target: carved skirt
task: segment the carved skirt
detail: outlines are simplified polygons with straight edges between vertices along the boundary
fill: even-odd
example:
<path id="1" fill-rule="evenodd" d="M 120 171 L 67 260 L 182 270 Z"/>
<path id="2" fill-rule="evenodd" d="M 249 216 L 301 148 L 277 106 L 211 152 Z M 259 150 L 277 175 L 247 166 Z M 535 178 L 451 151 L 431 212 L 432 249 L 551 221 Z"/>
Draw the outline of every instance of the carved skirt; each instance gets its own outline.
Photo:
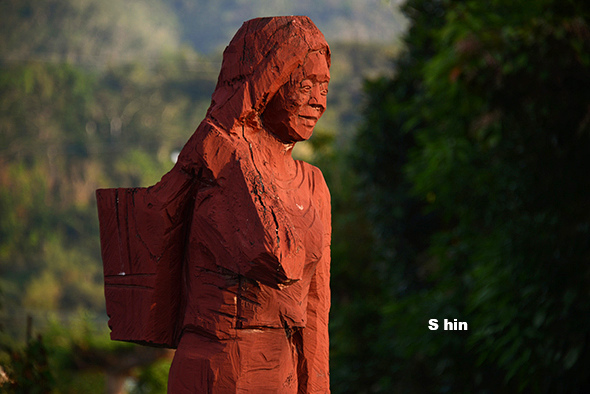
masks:
<path id="1" fill-rule="evenodd" d="M 170 370 L 168 385 L 168 394 L 201 393 L 221 394 L 240 393 L 267 393 L 294 394 L 298 392 L 297 366 L 298 362 L 297 349 L 293 339 L 284 329 L 266 328 L 262 329 L 235 329 L 236 338 L 222 340 L 205 336 L 194 332 L 185 332 L 182 336 Z"/>

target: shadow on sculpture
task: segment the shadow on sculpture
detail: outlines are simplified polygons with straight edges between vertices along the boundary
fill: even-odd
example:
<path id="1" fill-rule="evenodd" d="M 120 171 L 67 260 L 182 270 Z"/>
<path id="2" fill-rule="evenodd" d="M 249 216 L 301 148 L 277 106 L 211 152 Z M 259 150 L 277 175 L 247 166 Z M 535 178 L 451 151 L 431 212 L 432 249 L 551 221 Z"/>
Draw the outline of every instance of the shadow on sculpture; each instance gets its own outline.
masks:
<path id="1" fill-rule="evenodd" d="M 329 393 L 328 336 L 330 242 L 331 226 L 329 192 L 319 169 L 290 157 L 294 143 L 310 138 L 315 124 L 325 110 L 331 52 L 322 34 L 308 17 L 277 17 L 254 19 L 244 23 L 225 50 L 220 74 L 207 115 L 184 147 L 174 168 L 152 187 L 97 190 L 107 308 L 112 339 L 177 348 L 169 375 L 169 393 L 229 393 L 233 392 L 272 393 Z"/>

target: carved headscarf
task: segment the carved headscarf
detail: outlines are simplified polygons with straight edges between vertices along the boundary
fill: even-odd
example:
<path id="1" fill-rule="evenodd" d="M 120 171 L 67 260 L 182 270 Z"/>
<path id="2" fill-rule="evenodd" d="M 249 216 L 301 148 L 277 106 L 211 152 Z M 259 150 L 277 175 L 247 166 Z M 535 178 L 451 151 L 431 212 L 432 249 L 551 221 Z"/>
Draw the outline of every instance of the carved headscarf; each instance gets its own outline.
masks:
<path id="1" fill-rule="evenodd" d="M 282 85 L 288 82 L 292 73 L 302 65 L 308 53 L 312 51 L 323 51 L 329 67 L 330 63 L 330 54 L 328 45 L 323 35 L 307 16 L 283 16 L 252 19 L 244 23 L 225 50 L 220 74 L 207 116 L 213 119 L 226 130 L 230 131 L 237 123 L 242 124 L 255 114 L 261 114 L 268 103 Z"/>

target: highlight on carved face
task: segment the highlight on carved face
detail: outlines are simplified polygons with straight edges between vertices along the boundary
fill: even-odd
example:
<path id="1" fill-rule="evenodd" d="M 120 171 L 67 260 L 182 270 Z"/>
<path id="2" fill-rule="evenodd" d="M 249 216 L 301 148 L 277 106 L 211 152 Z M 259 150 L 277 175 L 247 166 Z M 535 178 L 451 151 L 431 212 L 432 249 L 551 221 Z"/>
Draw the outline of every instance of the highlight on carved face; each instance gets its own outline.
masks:
<path id="1" fill-rule="evenodd" d="M 285 143 L 291 143 L 309 139 L 317 122 L 325 111 L 327 101 L 328 85 L 330 77 L 327 61 L 325 54 L 319 51 L 313 51 L 308 54 L 302 66 L 297 69 L 291 76 L 290 82 L 282 86 L 269 102 L 262 116 L 262 120 L 265 127 Z"/>

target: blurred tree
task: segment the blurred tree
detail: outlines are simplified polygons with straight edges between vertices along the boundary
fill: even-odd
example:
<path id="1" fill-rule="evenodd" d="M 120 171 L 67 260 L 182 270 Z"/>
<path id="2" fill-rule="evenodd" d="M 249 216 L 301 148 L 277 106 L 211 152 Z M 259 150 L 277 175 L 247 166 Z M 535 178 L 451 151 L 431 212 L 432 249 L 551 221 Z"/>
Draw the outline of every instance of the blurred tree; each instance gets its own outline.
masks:
<path id="1" fill-rule="evenodd" d="M 171 359 L 161 359 L 147 367 L 140 370 L 137 377 L 135 386 L 131 393 L 132 394 L 167 394 L 167 389 L 168 375 L 171 364 Z"/>
<path id="2" fill-rule="evenodd" d="M 79 310 L 89 310 L 104 314 L 102 280 L 94 190 L 99 187 L 152 185 L 174 164 L 172 159 L 204 116 L 216 79 L 221 57 L 217 54 L 205 57 L 179 44 L 176 18 L 181 19 L 190 31 L 202 33 L 192 43 L 215 43 L 199 29 L 225 25 L 223 45 L 243 20 L 263 11 L 290 9 L 299 14 L 313 2 L 225 2 L 233 6 L 220 7 L 219 3 L 151 0 L 122 2 L 87 0 L 42 0 L 37 2 L 8 0 L 0 3 L 0 283 L 5 301 L 0 320 L 5 329 L 0 342 L 17 349 L 25 314 L 33 313 L 42 328 L 46 324 L 48 310 L 58 314 L 69 326 Z M 369 321 L 379 317 L 381 294 L 370 282 L 374 272 L 372 267 L 361 275 L 366 286 L 357 286 L 356 261 L 371 261 L 371 235 L 368 222 L 355 197 L 356 181 L 349 161 L 340 152 L 354 133 L 362 77 L 383 70 L 394 48 L 384 51 L 381 45 L 363 45 L 358 43 L 334 44 L 330 108 L 308 146 L 300 145 L 299 156 L 316 162 L 323 170 L 332 189 L 334 209 L 334 288 L 333 337 L 340 343 L 363 328 L 363 323 L 349 324 L 357 313 L 363 312 Z M 59 392 L 101 392 L 105 377 L 95 370 L 76 370 L 74 354 L 82 348 L 90 352 L 119 354 L 107 344 L 77 338 L 80 334 L 50 325 L 43 338 Z M 380 34 L 389 35 L 404 24 L 384 26 L 383 8 L 367 6 L 371 0 L 365 2 L 313 4 L 316 21 L 332 35 L 353 41 L 363 41 L 371 37 L 367 26 L 381 26 Z M 333 375 L 345 383 L 359 365 L 371 369 L 371 352 L 362 359 L 353 359 L 377 332 L 368 330 L 362 340 L 332 350 L 346 357 L 336 358 Z M 165 385 L 165 362 L 138 373 L 136 392 L 161 391 Z M 222 8 L 220 17 L 213 18 L 203 10 Z M 167 7 L 174 3 L 177 16 Z M 5 361 L 6 352 L 0 354 L 0 361 Z"/>
<path id="3" fill-rule="evenodd" d="M 361 267 L 382 273 L 373 279 L 383 301 L 378 320 L 362 329 L 377 332 L 371 351 L 378 369 L 361 369 L 349 378 L 349 392 L 588 392 L 590 383 L 587 372 L 590 367 L 590 269 L 590 212 L 586 193 L 590 188 L 588 156 L 590 149 L 590 8 L 580 2 L 547 0 L 531 3 L 498 0 L 493 2 L 412 0 L 404 8 L 413 23 L 406 40 L 407 50 L 397 64 L 397 76 L 368 84 L 371 101 L 366 113 L 366 123 L 358 138 L 357 166 L 364 182 L 362 188 L 376 230 L 375 239 L 379 258 Z M 470 330 L 461 332 L 428 331 L 430 318 L 467 320 Z M 355 387 L 355 381 L 368 381 L 377 382 L 372 386 Z"/>
<path id="4" fill-rule="evenodd" d="M 8 377 L 9 381 L 0 385 L 4 393 L 11 394 L 19 394 L 23 393 L 38 394 L 46 394 L 51 392 L 55 384 L 55 380 L 51 373 L 48 362 L 47 350 L 42 337 L 38 337 L 29 341 L 23 351 L 12 350 L 11 361 Z"/>
<path id="5" fill-rule="evenodd" d="M 23 307 L 34 310 L 73 310 L 82 307 L 97 311 L 104 308 L 100 254 L 98 247 L 98 226 L 94 204 L 94 192 L 98 187 L 119 186 L 146 186 L 154 183 L 173 165 L 172 156 L 175 149 L 180 149 L 206 110 L 215 81 L 208 72 L 209 62 L 202 64 L 193 50 L 186 49 L 149 67 L 140 63 L 106 69 L 99 74 L 67 64 L 27 63 L 4 67 L 0 71 L 0 222 L 0 282 L 8 302 L 4 313 L 11 319 L 6 332 L 15 334 L 20 330 L 14 326 L 15 311 Z"/>
<path id="6" fill-rule="evenodd" d="M 183 38 L 194 46 L 199 52 L 210 53 L 215 50 L 223 49 L 244 21 L 252 18 L 279 15 L 308 15 L 323 33 L 330 43 L 338 42 L 372 44 L 377 43 L 383 44 L 395 38 L 406 27 L 406 22 L 400 14 L 396 3 L 389 1 L 361 0 L 344 2 L 331 0 L 324 1 L 304 0 L 293 2 L 282 0 L 256 0 L 252 1 L 230 0 L 164 0 L 178 17 Z"/>
<path id="7" fill-rule="evenodd" d="M 161 0 L 131 0 L 124 2 L 112 0 L 5 0 L 0 3 L 0 63 L 8 63 L 38 61 L 67 62 L 95 69 L 140 60 L 146 63 L 152 63 L 164 53 L 174 51 L 179 48 L 180 44 L 176 17 Z"/>

